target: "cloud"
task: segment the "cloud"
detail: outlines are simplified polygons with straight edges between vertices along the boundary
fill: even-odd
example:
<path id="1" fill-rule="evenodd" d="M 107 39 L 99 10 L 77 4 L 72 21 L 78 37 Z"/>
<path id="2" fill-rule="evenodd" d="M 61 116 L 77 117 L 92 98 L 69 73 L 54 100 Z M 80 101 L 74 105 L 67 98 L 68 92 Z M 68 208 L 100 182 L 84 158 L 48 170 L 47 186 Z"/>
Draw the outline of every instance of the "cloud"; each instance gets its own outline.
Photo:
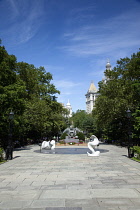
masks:
<path id="1" fill-rule="evenodd" d="M 80 83 L 75 83 L 71 81 L 65 80 L 56 80 L 58 81 L 54 81 L 54 82 L 56 86 L 56 87 L 66 89 L 76 88 L 74 87 L 79 86 L 82 84 Z"/>
<path id="2" fill-rule="evenodd" d="M 64 67 L 60 66 L 50 65 L 43 65 L 47 72 L 51 72 L 51 73 L 59 71 L 58 72 L 65 70 Z"/>
<path id="3" fill-rule="evenodd" d="M 6 7 L 8 7 L 8 14 L 10 17 L 10 25 L 8 25 L 9 24 L 9 20 L 8 17 L 4 17 L 8 19 L 7 20 L 6 25 L 7 23 L 7 27 L 5 25 L 5 30 L 3 30 L 3 36 L 8 35 L 10 35 L 11 43 L 15 44 L 14 45 L 18 44 L 25 43 L 35 36 L 41 25 L 41 20 L 43 19 L 44 9 L 43 4 L 44 6 L 44 0 L 39 1 L 37 0 L 32 1 L 8 0 L 9 1 L 5 2 L 5 10 L 6 12 Z M 10 2 L 10 7 L 9 5 Z"/>
<path id="4" fill-rule="evenodd" d="M 91 56 L 95 55 L 106 54 L 108 55 L 114 52 L 117 53 L 121 50 L 129 49 L 135 46 L 139 46 L 140 44 L 140 38 L 139 40 L 140 34 L 139 21 L 140 15 L 139 11 L 140 7 L 139 8 L 131 11 L 125 12 L 125 13 L 115 17 L 111 19 L 105 20 L 101 22 L 98 22 L 98 25 L 86 25 L 88 26 L 79 27 L 71 32 L 69 34 L 68 30 L 64 35 L 65 44 L 61 49 L 67 52 L 72 55 L 81 56 Z"/>
<path id="5" fill-rule="evenodd" d="M 9 2 L 11 6 L 12 16 L 15 17 L 18 15 L 19 15 L 19 10 L 17 5 L 15 1 L 13 0 L 9 0 Z"/>
<path id="6" fill-rule="evenodd" d="M 87 21 L 85 20 L 93 19 L 95 16 L 93 12 L 95 8 L 96 8 L 95 3 L 90 2 L 89 6 L 80 7 L 72 9 L 70 12 L 70 17 L 68 22 L 72 24 L 74 24 L 76 21 L 78 24 L 78 21 L 81 25 L 81 23 Z"/>
<path id="7" fill-rule="evenodd" d="M 78 96 L 77 95 L 77 90 L 79 94 L 79 92 L 78 89 L 81 88 L 82 84 L 80 83 L 76 83 L 71 81 L 65 80 L 54 80 L 54 83 L 58 90 L 60 90 L 60 95 L 58 95 L 58 101 L 63 103 L 67 103 L 67 100 L 70 99 L 70 101 L 74 100 L 74 97 Z"/>

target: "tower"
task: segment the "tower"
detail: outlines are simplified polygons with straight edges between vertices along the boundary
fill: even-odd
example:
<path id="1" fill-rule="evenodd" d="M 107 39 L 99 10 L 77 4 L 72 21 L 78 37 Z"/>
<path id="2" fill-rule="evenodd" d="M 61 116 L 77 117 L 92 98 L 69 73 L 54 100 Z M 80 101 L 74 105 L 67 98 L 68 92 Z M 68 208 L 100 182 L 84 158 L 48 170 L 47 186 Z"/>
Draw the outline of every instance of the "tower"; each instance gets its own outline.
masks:
<path id="1" fill-rule="evenodd" d="M 97 90 L 93 82 L 94 81 L 92 81 L 86 95 L 85 94 L 86 98 L 86 111 L 88 114 L 92 112 L 92 111 L 95 106 L 95 102 L 97 95 Z"/>
<path id="2" fill-rule="evenodd" d="M 106 69 L 107 71 L 111 71 L 111 67 L 110 60 L 108 58 L 106 65 Z M 104 82 L 105 85 L 106 83 L 109 79 L 107 76 L 105 76 L 102 81 Z"/>
<path id="3" fill-rule="evenodd" d="M 110 61 L 108 58 L 106 66 L 106 70 L 111 70 L 111 66 Z"/>
<path id="4" fill-rule="evenodd" d="M 68 117 L 72 117 L 72 108 L 70 103 L 68 99 L 68 103 L 66 104 L 66 108 L 69 112 Z"/>

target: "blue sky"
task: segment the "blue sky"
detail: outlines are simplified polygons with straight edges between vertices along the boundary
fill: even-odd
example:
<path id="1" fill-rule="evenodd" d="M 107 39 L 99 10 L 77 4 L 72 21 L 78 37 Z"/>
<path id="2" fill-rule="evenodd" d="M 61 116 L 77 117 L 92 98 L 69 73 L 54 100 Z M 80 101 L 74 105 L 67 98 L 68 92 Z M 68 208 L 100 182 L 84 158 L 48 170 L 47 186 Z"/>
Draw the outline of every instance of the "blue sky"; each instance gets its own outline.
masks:
<path id="1" fill-rule="evenodd" d="M 105 67 L 108 58 L 110 59 L 110 63 L 114 68 L 118 59 L 131 56 L 131 54 L 138 51 L 140 47 L 140 0 L 23 0 L 0 0 L 0 37 L 9 54 L 14 54 L 19 62 L 23 61 L 36 66 L 34 67 L 44 66 L 46 70 L 53 74 L 53 81 L 52 82 L 61 93 L 58 97 L 58 102 L 67 103 L 69 99 L 74 112 L 79 109 L 84 110 L 86 109 L 85 100 L 85 96 L 92 80 L 98 89 L 98 82 L 101 81 L 104 75 Z"/>

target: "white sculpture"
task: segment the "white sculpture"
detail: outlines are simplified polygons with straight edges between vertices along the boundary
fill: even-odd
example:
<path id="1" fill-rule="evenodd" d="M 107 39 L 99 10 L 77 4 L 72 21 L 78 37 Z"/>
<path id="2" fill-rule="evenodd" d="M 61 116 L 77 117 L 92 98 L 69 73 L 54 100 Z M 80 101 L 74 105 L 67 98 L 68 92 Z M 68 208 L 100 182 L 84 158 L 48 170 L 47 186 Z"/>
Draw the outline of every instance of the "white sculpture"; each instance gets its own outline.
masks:
<path id="1" fill-rule="evenodd" d="M 50 145 L 51 143 L 51 150 L 54 150 L 55 148 L 55 140 L 51 140 Z"/>
<path id="2" fill-rule="evenodd" d="M 49 149 L 54 150 L 55 148 L 55 140 L 50 140 L 52 141 L 43 141 L 41 147 L 41 149 Z"/>
<path id="3" fill-rule="evenodd" d="M 88 153 L 87 151 L 88 156 L 99 156 L 100 155 L 100 151 L 95 151 L 95 146 L 99 145 L 99 141 L 97 137 L 94 135 L 92 135 L 90 139 L 92 140 L 89 142 L 88 143 L 88 147 L 91 151 L 93 153 Z"/>

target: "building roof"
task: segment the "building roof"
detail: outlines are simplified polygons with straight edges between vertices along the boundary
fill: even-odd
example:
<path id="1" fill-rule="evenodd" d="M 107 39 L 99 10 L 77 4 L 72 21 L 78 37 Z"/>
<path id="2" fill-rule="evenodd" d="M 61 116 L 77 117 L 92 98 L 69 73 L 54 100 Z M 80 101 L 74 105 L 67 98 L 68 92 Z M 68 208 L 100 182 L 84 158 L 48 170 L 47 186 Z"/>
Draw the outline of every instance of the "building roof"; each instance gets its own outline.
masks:
<path id="1" fill-rule="evenodd" d="M 88 92 L 97 92 L 97 90 L 93 82 L 91 82 Z"/>

